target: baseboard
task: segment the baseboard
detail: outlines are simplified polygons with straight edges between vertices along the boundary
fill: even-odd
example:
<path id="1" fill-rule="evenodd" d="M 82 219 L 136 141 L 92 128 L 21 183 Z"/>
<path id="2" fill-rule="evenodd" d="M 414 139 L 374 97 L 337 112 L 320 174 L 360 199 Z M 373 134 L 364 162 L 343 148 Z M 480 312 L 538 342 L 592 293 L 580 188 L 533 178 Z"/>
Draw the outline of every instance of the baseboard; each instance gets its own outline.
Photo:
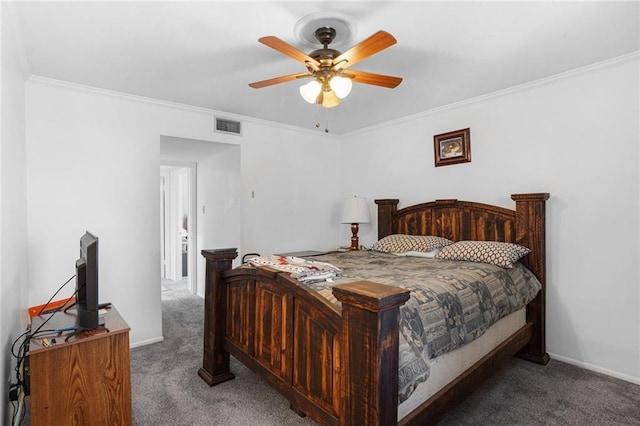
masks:
<path id="1" fill-rule="evenodd" d="M 563 362 L 589 370 L 609 376 L 626 381 L 639 385 L 640 385 L 640 377 L 636 377 L 615 371 L 604 368 L 588 363 L 570 358 L 560 355 L 549 353 L 551 359 L 554 359 Z"/>
<path id="2" fill-rule="evenodd" d="M 150 344 L 157 343 L 164 341 L 163 335 L 159 337 L 150 339 L 132 343 L 130 344 L 130 348 L 135 348 L 148 345 Z"/>

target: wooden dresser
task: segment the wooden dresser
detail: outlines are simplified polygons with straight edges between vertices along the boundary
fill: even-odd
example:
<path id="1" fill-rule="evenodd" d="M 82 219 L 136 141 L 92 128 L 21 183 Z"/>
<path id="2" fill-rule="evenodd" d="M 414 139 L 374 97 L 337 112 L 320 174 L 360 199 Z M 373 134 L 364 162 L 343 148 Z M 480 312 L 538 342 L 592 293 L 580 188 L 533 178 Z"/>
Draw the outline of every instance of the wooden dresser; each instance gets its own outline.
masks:
<path id="1" fill-rule="evenodd" d="M 132 417 L 130 374 L 129 327 L 113 306 L 99 315 L 104 318 L 106 328 L 83 332 L 64 341 L 69 332 L 45 334 L 30 341 L 31 424 L 35 426 L 42 425 L 132 425 Z M 62 329 L 75 325 L 74 310 L 69 310 L 69 314 L 58 312 L 41 330 Z M 31 330 L 36 330 L 48 316 L 34 317 Z M 43 342 L 44 338 L 48 339 L 50 346 L 46 347 Z M 51 343 L 55 337 L 56 344 Z"/>

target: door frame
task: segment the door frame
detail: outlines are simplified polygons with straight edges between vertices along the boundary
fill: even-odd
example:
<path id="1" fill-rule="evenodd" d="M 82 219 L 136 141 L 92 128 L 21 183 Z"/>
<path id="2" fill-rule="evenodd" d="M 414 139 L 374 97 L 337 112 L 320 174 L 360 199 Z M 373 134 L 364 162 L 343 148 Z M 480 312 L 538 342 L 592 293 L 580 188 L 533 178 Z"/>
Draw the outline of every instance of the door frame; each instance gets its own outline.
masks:
<path id="1" fill-rule="evenodd" d="M 161 166 L 175 167 L 187 170 L 188 180 L 188 203 L 187 208 L 188 214 L 187 265 L 188 263 L 187 288 L 192 294 L 196 294 L 197 290 L 197 257 L 195 254 L 197 247 L 197 162 L 164 160 L 160 162 Z M 175 248 L 174 256 L 168 255 L 173 265 L 171 269 L 174 275 L 177 274 L 181 276 L 181 269 L 175 264 L 177 258 L 182 255 L 180 250 L 181 242 L 176 231 L 174 234 L 174 244 L 170 245 Z M 180 194 L 171 194 L 166 200 L 166 207 L 167 211 L 171 211 L 176 208 L 175 203 Z M 169 182 L 165 182 L 165 187 L 172 184 Z"/>

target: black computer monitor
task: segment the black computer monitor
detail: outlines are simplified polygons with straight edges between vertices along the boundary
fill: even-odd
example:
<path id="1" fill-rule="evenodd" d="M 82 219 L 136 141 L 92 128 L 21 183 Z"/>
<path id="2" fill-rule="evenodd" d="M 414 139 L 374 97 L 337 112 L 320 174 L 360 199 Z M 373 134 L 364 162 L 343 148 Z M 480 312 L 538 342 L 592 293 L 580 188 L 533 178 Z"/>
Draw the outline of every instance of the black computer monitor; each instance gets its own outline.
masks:
<path id="1" fill-rule="evenodd" d="M 87 231 L 80 239 L 80 256 L 76 262 L 76 305 L 77 313 L 76 326 L 77 330 L 91 330 L 99 327 L 98 272 L 98 238 Z"/>

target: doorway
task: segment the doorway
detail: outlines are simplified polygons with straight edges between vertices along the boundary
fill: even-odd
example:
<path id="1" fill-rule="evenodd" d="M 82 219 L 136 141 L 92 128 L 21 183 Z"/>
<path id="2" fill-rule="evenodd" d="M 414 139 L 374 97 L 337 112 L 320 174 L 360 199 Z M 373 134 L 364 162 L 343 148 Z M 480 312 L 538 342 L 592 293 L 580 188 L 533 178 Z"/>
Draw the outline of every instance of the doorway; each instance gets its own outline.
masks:
<path id="1" fill-rule="evenodd" d="M 185 284 L 187 289 L 191 294 L 196 293 L 197 273 L 194 254 L 196 250 L 196 217 L 195 213 L 196 191 L 196 175 L 197 169 L 195 163 L 173 163 L 162 163 L 160 172 L 161 250 L 161 275 L 164 290 L 167 281 Z"/>
<path id="2" fill-rule="evenodd" d="M 240 145 L 184 138 L 162 135 L 160 139 L 160 164 L 161 168 L 160 185 L 164 185 L 160 196 L 161 220 L 161 277 L 176 277 L 181 278 L 176 267 L 183 264 L 182 239 L 184 233 L 177 238 L 180 229 L 187 229 L 187 278 L 190 292 L 204 298 L 205 286 L 205 260 L 200 254 L 201 250 L 225 247 L 236 247 L 241 251 L 241 174 Z M 189 208 L 185 227 L 184 215 L 179 212 L 178 201 Z M 180 179 L 189 182 L 188 190 L 179 184 Z M 182 194 L 189 194 L 188 199 L 177 194 L 182 187 Z M 172 228 L 164 223 L 174 224 Z"/>

